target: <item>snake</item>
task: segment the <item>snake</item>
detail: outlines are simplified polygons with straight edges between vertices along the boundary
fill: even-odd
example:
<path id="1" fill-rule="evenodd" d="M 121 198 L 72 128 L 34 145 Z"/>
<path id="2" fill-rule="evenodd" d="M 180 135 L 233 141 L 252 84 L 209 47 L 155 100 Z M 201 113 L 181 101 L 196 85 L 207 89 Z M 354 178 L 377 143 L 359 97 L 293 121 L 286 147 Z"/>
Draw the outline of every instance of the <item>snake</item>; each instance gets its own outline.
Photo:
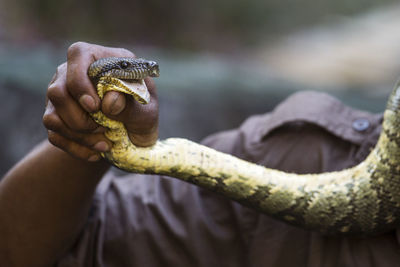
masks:
<path id="1" fill-rule="evenodd" d="M 313 174 L 297 174 L 264 167 L 215 150 L 183 138 L 168 138 L 164 140 L 157 140 L 154 145 L 147 147 L 135 146 L 130 140 L 127 131 L 122 122 L 111 120 L 100 111 L 90 114 L 97 123 L 107 128 L 105 135 L 113 144 L 110 151 L 102 153 L 103 157 L 117 167 L 128 172 L 163 175 L 179 179 L 217 193 L 266 215 L 304 229 L 328 235 L 374 235 L 392 230 L 400 225 L 400 83 L 398 83 L 390 95 L 384 114 L 381 132 L 377 143 L 366 158 L 356 166 L 338 171 Z M 89 66 L 88 75 L 96 87 L 101 100 L 107 91 L 118 91 L 131 96 L 142 105 L 148 104 L 151 99 L 144 78 L 159 76 L 159 66 L 156 62 L 143 59 L 110 57 L 100 59 Z"/>

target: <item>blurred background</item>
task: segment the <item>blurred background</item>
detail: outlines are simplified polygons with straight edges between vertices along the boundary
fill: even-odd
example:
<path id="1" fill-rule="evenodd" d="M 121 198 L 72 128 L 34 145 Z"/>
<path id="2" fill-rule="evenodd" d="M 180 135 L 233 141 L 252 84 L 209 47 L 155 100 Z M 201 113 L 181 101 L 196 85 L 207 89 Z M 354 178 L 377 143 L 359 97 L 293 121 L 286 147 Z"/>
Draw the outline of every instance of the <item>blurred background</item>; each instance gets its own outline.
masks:
<path id="1" fill-rule="evenodd" d="M 214 132 L 236 127 L 249 115 L 267 112 L 291 93 L 300 90 L 315 90 L 328 92 L 350 105 L 374 112 L 382 111 L 389 93 L 400 73 L 400 5 L 394 0 L 212 0 L 149 0 L 145 1 L 129 0 L 104 1 L 36 0 L 0 0 L 0 136 L 2 143 L 0 150 L 0 177 L 38 142 L 47 136 L 41 122 L 46 88 L 57 66 L 65 61 L 67 47 L 74 42 L 80 40 L 104 45 L 126 47 L 140 56 L 158 61 L 161 69 L 161 77 L 156 80 L 159 89 L 160 107 L 160 134 L 162 138 L 173 136 L 186 137 L 197 141 Z"/>

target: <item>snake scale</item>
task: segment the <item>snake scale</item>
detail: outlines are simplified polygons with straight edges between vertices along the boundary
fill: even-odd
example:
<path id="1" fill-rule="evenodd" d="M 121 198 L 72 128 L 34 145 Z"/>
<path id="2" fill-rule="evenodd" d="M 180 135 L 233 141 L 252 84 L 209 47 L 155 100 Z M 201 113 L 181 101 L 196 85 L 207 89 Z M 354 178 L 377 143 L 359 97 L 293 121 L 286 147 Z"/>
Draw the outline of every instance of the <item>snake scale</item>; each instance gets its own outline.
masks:
<path id="1" fill-rule="evenodd" d="M 377 144 L 366 159 L 356 166 L 337 172 L 299 175 L 266 168 L 211 149 L 185 139 L 174 138 L 158 141 L 152 147 L 136 147 L 131 143 L 126 130 L 121 122 L 111 120 L 100 112 L 91 114 L 96 122 L 108 128 L 106 135 L 113 143 L 111 151 L 102 155 L 119 168 L 129 172 L 166 175 L 191 183 L 218 193 L 268 215 L 305 229 L 314 230 L 326 234 L 348 234 L 371 235 L 391 230 L 400 225 L 400 145 L 400 86 L 397 85 L 390 96 L 384 115 L 383 128 Z M 88 75 L 96 85 L 100 99 L 107 91 L 116 90 L 131 95 L 139 102 L 145 104 L 151 100 L 143 79 L 148 76 L 156 77 L 160 74 L 157 62 L 142 59 L 124 58 L 104 58 L 93 63 L 88 70 Z"/>

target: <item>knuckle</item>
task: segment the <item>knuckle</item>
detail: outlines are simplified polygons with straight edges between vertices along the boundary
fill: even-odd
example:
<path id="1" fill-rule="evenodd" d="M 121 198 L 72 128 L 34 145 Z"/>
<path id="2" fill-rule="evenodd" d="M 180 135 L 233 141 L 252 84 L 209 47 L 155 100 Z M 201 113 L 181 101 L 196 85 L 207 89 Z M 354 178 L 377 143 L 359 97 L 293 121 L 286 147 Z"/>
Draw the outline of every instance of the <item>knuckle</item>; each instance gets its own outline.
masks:
<path id="1" fill-rule="evenodd" d="M 80 42 L 76 42 L 70 45 L 67 51 L 67 57 L 70 58 L 74 57 L 80 54 L 82 50 L 83 49 L 88 46 L 88 43 L 83 42 L 79 41 Z"/>
<path id="2" fill-rule="evenodd" d="M 42 120 L 43 122 L 43 124 L 47 129 L 52 130 L 54 131 L 59 129 L 60 127 L 60 121 L 57 115 L 53 113 L 45 113 Z"/>
<path id="3" fill-rule="evenodd" d="M 58 77 L 58 72 L 59 74 L 58 69 L 58 67 L 56 71 L 56 72 L 51 79 L 48 86 L 49 86 L 54 83 L 57 79 Z"/>
<path id="4" fill-rule="evenodd" d="M 66 95 L 65 88 L 57 83 L 53 83 L 49 85 L 47 92 L 47 97 L 54 103 L 60 103 L 64 101 Z"/>
<path id="5" fill-rule="evenodd" d="M 48 133 L 48 139 L 50 143 L 57 147 L 64 148 L 64 145 L 62 141 L 62 137 L 60 135 L 53 131 L 49 130 Z"/>
<path id="6" fill-rule="evenodd" d="M 57 76 L 66 69 L 67 64 L 65 61 L 64 63 L 59 65 L 56 70 L 56 74 Z"/>
<path id="7" fill-rule="evenodd" d="M 62 77 L 66 70 L 66 62 L 60 65 L 56 68 L 56 71 L 48 85 L 48 87 L 49 87 L 59 82 L 60 78 L 61 77 Z"/>

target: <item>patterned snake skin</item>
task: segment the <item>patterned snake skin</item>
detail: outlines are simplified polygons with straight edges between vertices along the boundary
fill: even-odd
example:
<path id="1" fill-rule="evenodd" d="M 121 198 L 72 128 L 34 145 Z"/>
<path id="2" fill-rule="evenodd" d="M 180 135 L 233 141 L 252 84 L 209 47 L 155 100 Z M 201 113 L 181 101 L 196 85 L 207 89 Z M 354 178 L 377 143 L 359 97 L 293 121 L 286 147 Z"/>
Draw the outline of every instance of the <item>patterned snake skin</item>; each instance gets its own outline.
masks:
<path id="1" fill-rule="evenodd" d="M 400 86 L 396 86 L 390 97 L 384 114 L 383 129 L 377 144 L 366 159 L 355 167 L 341 171 L 318 174 L 299 175 L 266 168 L 211 149 L 185 139 L 171 138 L 157 142 L 153 147 L 137 147 L 132 144 L 122 123 L 111 120 L 99 112 L 92 114 L 97 123 L 109 128 L 105 135 L 114 143 L 111 151 L 102 155 L 117 167 L 130 172 L 167 175 L 219 193 L 263 213 L 297 226 L 327 234 L 353 234 L 370 235 L 392 230 L 400 224 L 400 109 Z M 96 85 L 101 99 L 106 91 L 115 90 L 130 94 L 137 100 L 144 104 L 151 100 L 143 80 L 146 76 L 157 77 L 159 73 L 158 63 L 141 59 L 123 58 L 106 58 L 93 63 L 87 72 Z M 133 87 L 125 79 L 138 79 Z"/>

